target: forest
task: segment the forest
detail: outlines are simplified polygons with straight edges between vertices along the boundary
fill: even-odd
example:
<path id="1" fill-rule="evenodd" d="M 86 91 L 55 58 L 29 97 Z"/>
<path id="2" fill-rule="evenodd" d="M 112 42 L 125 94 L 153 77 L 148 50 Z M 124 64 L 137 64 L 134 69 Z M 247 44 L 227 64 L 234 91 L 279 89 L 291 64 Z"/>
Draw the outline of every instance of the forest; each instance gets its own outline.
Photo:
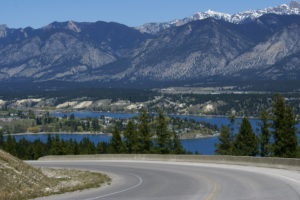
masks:
<path id="1" fill-rule="evenodd" d="M 180 142 L 178 134 L 175 131 L 168 128 L 168 121 L 164 114 L 161 112 L 154 118 L 154 126 L 150 127 L 151 119 L 150 114 L 143 110 L 139 115 L 137 124 L 134 120 L 130 120 L 123 131 L 120 131 L 120 124 L 115 124 L 112 133 L 112 138 L 109 143 L 101 142 L 95 145 L 93 142 L 86 138 L 79 142 L 73 140 L 65 141 L 60 139 L 58 135 L 54 137 L 49 134 L 46 144 L 38 140 L 32 142 L 22 139 L 17 142 L 13 136 L 9 135 L 4 139 L 3 134 L 0 134 L 0 148 L 22 159 L 37 159 L 42 156 L 49 155 L 89 154 L 104 153 L 143 153 L 147 154 L 151 153 L 170 154 L 183 154 L 187 153 L 183 148 Z"/>
<path id="2" fill-rule="evenodd" d="M 230 118 L 231 124 L 228 126 L 222 126 L 218 144 L 216 144 L 216 154 L 223 155 L 245 156 L 278 157 L 282 157 L 291 158 L 300 157 L 300 150 L 298 134 L 299 133 L 296 127 L 297 121 L 293 109 L 290 105 L 286 105 L 284 97 L 277 95 L 273 97 L 272 110 L 266 110 L 261 113 L 260 120 L 260 131 L 259 136 L 255 134 L 248 119 L 247 118 L 243 118 L 238 134 L 234 134 L 233 126 L 235 122 L 234 116 Z"/>

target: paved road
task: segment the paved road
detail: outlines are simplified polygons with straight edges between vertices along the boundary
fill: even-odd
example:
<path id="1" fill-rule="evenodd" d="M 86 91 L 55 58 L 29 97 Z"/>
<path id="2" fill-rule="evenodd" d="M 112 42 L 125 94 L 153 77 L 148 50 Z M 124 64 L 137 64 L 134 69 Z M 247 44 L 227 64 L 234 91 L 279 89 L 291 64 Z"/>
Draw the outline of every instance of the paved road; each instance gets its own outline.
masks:
<path id="1" fill-rule="evenodd" d="M 215 164 L 204 164 L 169 162 L 131 161 L 40 161 L 34 162 L 28 162 L 34 166 L 73 168 L 91 170 L 107 173 L 113 178 L 113 182 L 110 186 L 106 186 L 98 189 L 94 189 L 43 198 L 39 199 L 54 200 L 100 200 L 104 199 L 111 200 L 300 200 L 300 172 L 275 169 L 253 167 Z"/>

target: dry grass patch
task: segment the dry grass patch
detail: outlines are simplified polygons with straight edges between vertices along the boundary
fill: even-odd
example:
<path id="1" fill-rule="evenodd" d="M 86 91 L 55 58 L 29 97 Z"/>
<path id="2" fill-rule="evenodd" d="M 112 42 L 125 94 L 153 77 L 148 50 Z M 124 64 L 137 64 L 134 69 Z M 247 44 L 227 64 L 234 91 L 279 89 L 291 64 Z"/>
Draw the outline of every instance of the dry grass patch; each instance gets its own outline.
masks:
<path id="1" fill-rule="evenodd" d="M 20 160 L 1 150 L 0 151 L 0 200 L 21 200 L 33 198 L 43 196 L 79 190 L 96 187 L 98 187 L 105 183 L 109 183 L 111 180 L 108 176 L 98 173 L 77 170 L 59 169 L 46 169 L 42 168 L 40 169 L 34 168 Z"/>

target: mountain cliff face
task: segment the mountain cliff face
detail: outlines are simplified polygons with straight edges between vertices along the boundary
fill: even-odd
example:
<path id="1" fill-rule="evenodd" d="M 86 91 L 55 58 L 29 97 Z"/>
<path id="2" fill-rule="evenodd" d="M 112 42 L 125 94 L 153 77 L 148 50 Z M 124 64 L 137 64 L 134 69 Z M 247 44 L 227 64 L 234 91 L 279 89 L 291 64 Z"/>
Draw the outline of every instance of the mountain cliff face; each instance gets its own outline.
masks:
<path id="1" fill-rule="evenodd" d="M 79 23 L 71 21 L 65 22 L 55 22 L 39 29 L 26 28 L 22 29 L 11 29 L 5 26 L 0 26 L 0 82 L 13 82 L 17 81 L 34 82 L 61 81 L 87 83 L 94 83 L 101 86 L 114 86 L 118 87 L 126 85 L 131 86 L 143 85 L 148 87 L 152 84 L 160 85 L 168 82 L 177 84 L 189 82 L 199 83 L 209 80 L 215 81 L 228 80 L 300 80 L 300 15 L 283 15 L 267 14 L 246 23 L 232 23 L 221 19 L 209 18 L 201 20 L 192 21 L 183 25 L 170 27 L 155 34 L 144 33 L 121 24 L 101 22 L 89 23 Z"/>
<path id="2" fill-rule="evenodd" d="M 77 23 L 70 21 L 61 23 L 55 22 L 47 26 L 40 29 L 24 28 L 26 29 L 9 29 L 4 26 L 0 27 L 0 80 L 5 80 L 13 78 L 20 79 L 43 80 L 52 80 L 56 79 L 69 80 L 69 77 L 76 77 L 76 74 L 93 70 L 102 66 L 116 61 L 126 55 L 134 47 L 149 37 L 147 34 L 143 34 L 138 31 L 121 24 L 101 22 L 91 23 Z"/>
<path id="3" fill-rule="evenodd" d="M 298 61 L 297 56 L 300 51 L 300 16 L 288 16 L 266 15 L 250 23 L 238 25 L 210 18 L 205 20 L 197 21 L 178 27 L 171 28 L 158 34 L 156 38 L 148 40 L 139 50 L 139 54 L 133 59 L 132 64 L 135 68 L 130 78 L 134 80 L 139 79 L 143 80 L 148 79 L 159 81 L 186 80 L 201 80 L 216 76 L 220 77 L 238 79 L 247 79 L 266 78 L 271 80 L 280 78 L 291 79 L 299 79 L 300 77 L 296 76 L 286 76 L 285 73 L 293 73 L 300 68 Z M 247 76 L 241 75 L 247 71 Z M 260 72 L 258 77 L 256 71 Z"/>

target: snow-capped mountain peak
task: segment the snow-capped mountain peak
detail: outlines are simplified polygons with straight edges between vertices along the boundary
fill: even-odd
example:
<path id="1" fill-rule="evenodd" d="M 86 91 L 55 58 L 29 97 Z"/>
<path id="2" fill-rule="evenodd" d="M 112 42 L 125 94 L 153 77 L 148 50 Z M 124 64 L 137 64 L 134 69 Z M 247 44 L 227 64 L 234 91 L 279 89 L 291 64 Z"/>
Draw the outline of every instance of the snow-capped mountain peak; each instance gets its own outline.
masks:
<path id="1" fill-rule="evenodd" d="M 263 15 L 267 14 L 290 15 L 300 15 L 300 2 L 295 1 L 291 1 L 289 5 L 285 4 L 279 5 L 279 6 L 262 9 L 256 10 L 250 10 L 233 14 L 228 14 L 214 11 L 210 10 L 203 12 L 198 12 L 191 16 L 183 19 L 170 21 L 171 22 L 155 23 L 148 23 L 135 28 L 139 30 L 139 31 L 148 33 L 153 34 L 157 33 L 162 30 L 172 27 L 176 26 L 180 26 L 193 21 L 201 20 L 209 18 L 213 18 L 218 20 L 222 20 L 233 23 L 239 24 L 246 23 L 262 16 Z"/>

